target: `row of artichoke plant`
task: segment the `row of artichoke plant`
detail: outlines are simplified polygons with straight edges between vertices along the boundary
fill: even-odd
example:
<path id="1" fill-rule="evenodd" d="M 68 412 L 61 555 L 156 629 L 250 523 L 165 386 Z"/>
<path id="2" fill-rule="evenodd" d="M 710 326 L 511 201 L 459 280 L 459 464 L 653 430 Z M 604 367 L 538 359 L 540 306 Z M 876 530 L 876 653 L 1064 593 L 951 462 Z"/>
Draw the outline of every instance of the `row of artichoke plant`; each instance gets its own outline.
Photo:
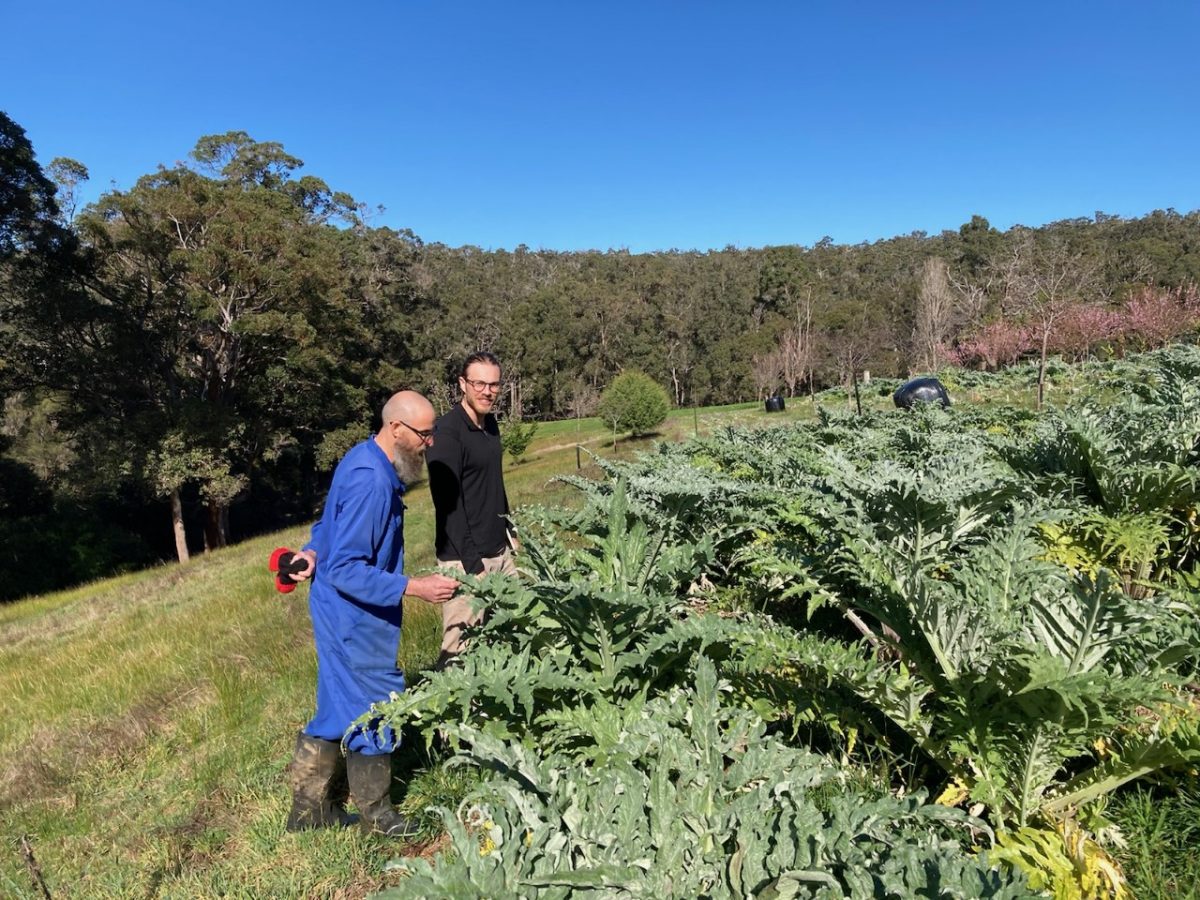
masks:
<path id="1" fill-rule="evenodd" d="M 1088 399 L 1067 410 L 1037 414 L 1008 407 L 929 409 L 853 418 L 822 413 L 815 424 L 761 431 L 732 429 L 682 445 L 664 445 L 634 464 L 605 464 L 608 478 L 575 482 L 588 500 L 580 512 L 529 510 L 523 515 L 524 579 L 487 578 L 477 588 L 491 612 L 461 667 L 439 673 L 371 714 L 375 724 L 440 732 L 459 749 L 451 764 L 478 767 L 489 775 L 459 809 L 442 811 L 454 850 L 433 862 L 413 861 L 394 895 L 597 896 L 1017 896 L 1044 889 L 1061 896 L 1121 896 L 1125 883 L 1105 848 L 1119 838 L 1103 817 L 1104 797 L 1132 780 L 1193 771 L 1200 759 L 1195 683 L 1200 630 L 1197 565 L 1200 554 L 1200 350 L 1181 346 L 1111 367 Z"/>

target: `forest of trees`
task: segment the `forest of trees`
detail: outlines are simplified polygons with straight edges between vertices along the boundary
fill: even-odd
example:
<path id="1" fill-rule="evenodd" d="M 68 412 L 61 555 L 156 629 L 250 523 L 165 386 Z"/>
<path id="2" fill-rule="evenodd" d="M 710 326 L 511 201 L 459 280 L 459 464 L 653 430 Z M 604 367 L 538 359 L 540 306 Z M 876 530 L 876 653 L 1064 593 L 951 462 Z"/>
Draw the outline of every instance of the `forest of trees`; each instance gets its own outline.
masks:
<path id="1" fill-rule="evenodd" d="M 179 556 L 311 516 L 333 462 L 366 433 L 384 398 L 403 386 L 423 391 L 443 407 L 452 402 L 455 366 L 471 350 L 490 348 L 504 361 L 506 416 L 552 418 L 591 414 L 602 389 L 624 369 L 647 372 L 679 406 L 734 402 L 846 383 L 863 371 L 900 376 L 952 363 L 992 367 L 1053 354 L 1117 353 L 1170 340 L 1200 322 L 1200 212 L 1155 211 L 1133 220 L 1102 214 L 1000 233 L 978 214 L 956 231 L 919 233 L 849 247 L 825 238 L 814 245 L 633 254 L 623 251 L 488 250 L 423 243 L 413 232 L 371 226 L 369 207 L 309 174 L 282 146 L 237 132 L 200 138 L 187 162 L 164 167 L 77 209 L 86 166 L 63 158 L 41 166 L 23 128 L 0 112 L 0 550 L 0 600 L 68 584 L 126 565 Z"/>

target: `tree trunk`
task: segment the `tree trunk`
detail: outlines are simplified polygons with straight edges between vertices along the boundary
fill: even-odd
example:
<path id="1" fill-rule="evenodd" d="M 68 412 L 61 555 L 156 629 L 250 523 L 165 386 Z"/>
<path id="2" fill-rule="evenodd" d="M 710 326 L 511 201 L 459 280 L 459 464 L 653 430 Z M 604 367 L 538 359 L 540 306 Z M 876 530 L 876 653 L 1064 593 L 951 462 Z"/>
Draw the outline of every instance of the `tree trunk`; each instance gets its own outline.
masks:
<path id="1" fill-rule="evenodd" d="M 508 415 L 512 420 L 517 421 L 522 420 L 523 403 L 521 387 L 521 379 L 518 377 L 510 380 L 509 384 L 510 392 L 510 403 Z"/>
<path id="2" fill-rule="evenodd" d="M 227 505 L 213 501 L 209 501 L 206 505 L 205 534 L 205 552 L 227 546 Z"/>
<path id="3" fill-rule="evenodd" d="M 182 563 L 188 561 L 189 555 L 186 538 L 186 533 L 183 518 L 182 506 L 180 490 L 177 488 L 170 493 L 171 514 L 178 561 Z"/>
<path id="4" fill-rule="evenodd" d="M 1038 374 L 1037 389 L 1037 410 L 1041 411 L 1043 407 L 1045 377 L 1047 364 L 1048 344 L 1050 334 L 1048 328 L 1043 330 Z"/>

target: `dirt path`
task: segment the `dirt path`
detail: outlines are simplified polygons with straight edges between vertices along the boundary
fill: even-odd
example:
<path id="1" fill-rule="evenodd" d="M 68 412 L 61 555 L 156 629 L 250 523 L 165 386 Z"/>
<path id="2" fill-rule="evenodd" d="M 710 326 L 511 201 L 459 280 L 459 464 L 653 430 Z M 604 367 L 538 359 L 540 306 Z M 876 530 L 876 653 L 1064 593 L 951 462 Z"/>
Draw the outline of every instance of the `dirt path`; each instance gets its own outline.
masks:
<path id="1" fill-rule="evenodd" d="M 529 452 L 536 454 L 548 453 L 560 450 L 572 448 L 577 445 L 582 446 L 599 442 L 610 441 L 611 437 L 607 435 L 579 441 L 574 441 L 554 445 L 547 447 L 533 449 Z"/>

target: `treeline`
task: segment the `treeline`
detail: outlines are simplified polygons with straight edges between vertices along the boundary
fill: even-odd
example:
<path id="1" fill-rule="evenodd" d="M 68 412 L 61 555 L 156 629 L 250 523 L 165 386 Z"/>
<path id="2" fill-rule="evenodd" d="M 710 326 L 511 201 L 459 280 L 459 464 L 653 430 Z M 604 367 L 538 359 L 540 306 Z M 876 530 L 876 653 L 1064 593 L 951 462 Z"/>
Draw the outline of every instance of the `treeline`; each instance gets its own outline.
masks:
<path id="1" fill-rule="evenodd" d="M 677 405 L 724 403 L 848 382 L 865 369 L 892 376 L 934 368 L 950 353 L 964 354 L 998 321 L 1020 323 L 1026 338 L 1019 353 L 1053 353 L 1068 310 L 1084 302 L 1118 310 L 1137 291 L 1170 293 L 1187 309 L 1187 285 L 1200 281 L 1200 213 L 1155 212 L 1136 220 L 1103 215 L 1000 233 L 977 215 L 956 231 L 912 234 L 870 244 L 667 252 L 498 250 L 426 244 L 411 232 L 372 227 L 370 208 L 311 174 L 281 146 L 237 132 L 201 138 L 186 163 L 161 168 L 79 210 L 76 205 L 86 166 L 61 158 L 42 168 L 22 128 L 0 112 L 0 394 L 5 402 L 0 467 L 0 597 L 18 596 L 106 573 L 116 566 L 187 553 L 311 516 L 330 466 L 348 445 L 366 435 L 381 400 L 401 385 L 420 389 L 447 406 L 458 360 L 481 346 L 495 350 L 505 362 L 506 415 L 550 418 L 589 414 L 603 388 L 622 370 L 642 370 L 666 387 Z M 1098 338 L 1086 351 L 1119 352 L 1125 344 Z"/>

